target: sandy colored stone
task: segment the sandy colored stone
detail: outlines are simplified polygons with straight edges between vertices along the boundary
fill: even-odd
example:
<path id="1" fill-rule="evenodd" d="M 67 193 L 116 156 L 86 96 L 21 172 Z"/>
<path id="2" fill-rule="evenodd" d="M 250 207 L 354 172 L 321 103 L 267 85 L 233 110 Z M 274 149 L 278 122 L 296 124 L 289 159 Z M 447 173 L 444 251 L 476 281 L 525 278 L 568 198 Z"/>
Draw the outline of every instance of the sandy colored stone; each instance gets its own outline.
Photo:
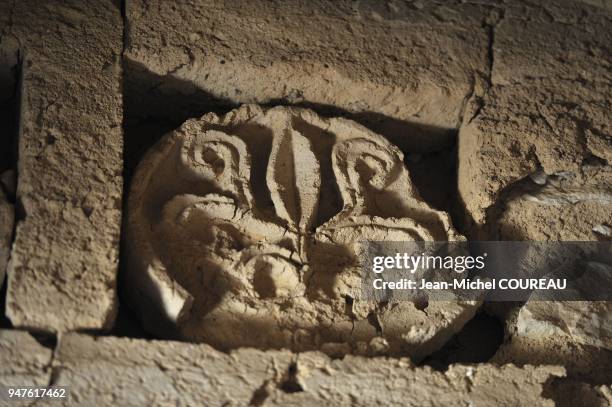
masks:
<path id="1" fill-rule="evenodd" d="M 506 317 L 508 340 L 502 345 L 493 359 L 495 363 L 550 363 L 564 365 L 572 378 L 594 383 L 610 383 L 609 373 L 612 368 L 612 338 L 611 301 L 542 301 L 546 293 L 536 291 L 531 296 L 540 296 L 537 301 L 530 300 Z M 572 290 L 591 290 L 603 286 L 610 287 L 612 276 L 612 268 L 602 263 L 589 262 L 588 266 L 580 277 L 573 279 Z M 581 298 L 576 292 L 572 297 Z"/>
<path id="2" fill-rule="evenodd" d="M 52 357 L 52 350 L 42 346 L 28 333 L 24 331 L 10 330 L 0 330 L 0 386 L 47 386 L 50 380 L 50 365 Z"/>
<path id="3" fill-rule="evenodd" d="M 612 326 L 611 311 L 612 301 L 555 301 L 547 300 L 551 294 L 537 290 L 531 294 L 530 300 L 511 310 L 503 317 L 505 321 L 507 337 L 491 361 L 495 363 L 536 364 L 548 363 L 562 365 L 567 368 L 569 377 L 575 381 L 600 384 L 609 384 L 612 367 Z M 584 266 L 562 273 L 568 280 L 568 297 L 573 299 L 586 298 L 596 290 L 608 290 L 612 283 L 612 267 L 606 263 L 605 251 L 585 262 L 580 262 Z"/>
<path id="4" fill-rule="evenodd" d="M 145 117 L 154 109 L 160 117 L 182 117 L 188 110 L 194 116 L 210 111 L 216 106 L 234 106 L 246 103 L 269 104 L 296 104 L 331 112 L 335 115 L 342 111 L 403 147 L 418 151 L 432 151 L 451 144 L 462 115 L 465 102 L 487 70 L 487 33 L 482 24 L 494 7 L 460 1 L 434 2 L 369 1 L 365 2 L 337 1 L 332 8 L 327 1 L 307 0 L 276 3 L 261 1 L 195 1 L 184 7 L 165 1 L 139 1 L 127 2 L 126 58 L 128 74 L 139 86 L 127 85 L 134 93 L 136 114 Z"/>
<path id="5" fill-rule="evenodd" d="M 482 97 L 476 95 L 466 112 L 459 134 L 459 192 L 468 214 L 477 227 L 495 221 L 496 213 L 517 182 L 542 170 L 547 176 L 567 172 L 578 174 L 593 161 L 605 166 L 610 164 L 611 138 L 612 130 L 609 123 L 610 101 L 612 97 L 612 79 L 608 47 L 612 40 L 611 11 L 576 2 L 564 1 L 551 1 L 541 5 L 524 2 L 506 3 L 500 18 L 492 28 L 492 66 L 490 83 Z"/>
<path id="6" fill-rule="evenodd" d="M 556 342 L 564 339 L 569 342 L 577 342 L 583 344 L 612 350 L 612 304 L 604 301 L 591 302 L 585 301 L 566 301 L 560 302 L 546 301 L 533 301 L 526 304 L 519 312 L 517 323 L 517 335 L 544 339 L 554 337 Z"/>
<path id="7" fill-rule="evenodd" d="M 153 405 L 158 404 L 222 406 L 220 405 L 407 405 L 411 406 L 458 405 L 555 405 L 543 396 L 543 383 L 564 375 L 564 368 L 552 366 L 528 367 L 520 368 L 510 365 L 499 367 L 491 365 L 467 366 L 453 365 L 444 373 L 427 368 L 416 368 L 406 359 L 368 358 L 347 356 L 344 360 L 333 360 L 321 353 L 292 354 L 286 351 L 265 351 L 244 349 L 225 354 L 203 345 L 109 337 L 94 338 L 78 334 L 66 334 L 61 338 L 53 366 L 57 385 L 71 386 L 72 403 L 87 404 Z"/>
<path id="8" fill-rule="evenodd" d="M 548 175 L 540 170 L 513 187 L 510 193 L 504 197 L 505 201 L 496 226 L 501 238 L 511 240 L 555 241 L 610 240 L 609 226 L 612 222 L 612 173 L 610 166 L 598 160 L 591 160 L 573 172 L 560 172 Z M 556 363 L 565 365 L 571 373 L 587 380 L 608 383 L 612 363 L 611 340 L 612 336 L 611 303 L 604 301 L 529 301 L 519 309 L 516 318 L 508 322 L 511 334 L 510 342 L 503 345 L 495 361 L 522 363 Z M 589 293 L 612 285 L 612 269 L 609 264 L 589 261 L 580 269 L 563 273 L 572 284 L 586 293 L 573 295 L 574 299 L 589 298 Z M 540 264 L 539 276 L 545 274 L 549 269 L 546 264 Z M 584 396 L 593 400 L 593 406 L 600 396 Z"/>
<path id="9" fill-rule="evenodd" d="M 48 331 L 109 328 L 116 309 L 116 278 L 118 258 L 122 183 L 122 108 L 121 81 L 122 21 L 118 5 L 111 1 L 88 4 L 78 1 L 55 2 L 42 4 L 34 1 L 15 1 L 13 15 L 13 33 L 28 52 L 24 53 L 17 198 L 24 210 L 24 218 L 18 224 L 8 275 L 7 315 L 15 326 Z"/>
<path id="10" fill-rule="evenodd" d="M 475 366 L 452 365 L 443 374 L 428 367 L 414 368 L 401 359 L 387 359 L 381 358 L 369 359 L 349 356 L 342 360 L 331 361 L 326 356 L 315 354 L 299 354 L 295 379 L 304 391 L 291 393 L 275 390 L 263 405 L 342 405 L 365 406 L 377 405 L 420 406 L 509 405 L 524 405 L 553 406 L 554 402 L 545 398 L 542 393 L 544 385 L 547 381 L 564 374 L 564 369 L 556 366 L 526 366 L 522 368 L 510 365 L 500 367 L 487 364 Z"/>
<path id="11" fill-rule="evenodd" d="M 541 172 L 536 176 L 526 179 L 520 187 L 516 186 L 506 200 L 503 211 L 497 221 L 500 238 L 507 240 L 559 241 L 604 240 L 612 238 L 612 169 L 609 165 L 590 165 L 582 167 L 577 173 L 566 172 L 548 176 Z"/>
<path id="12" fill-rule="evenodd" d="M 209 346 L 167 341 L 150 341 L 108 337 L 97 338 L 76 334 L 66 334 L 61 337 L 54 362 L 55 383 L 59 386 L 71 386 L 71 404 L 86 405 L 128 405 L 139 406 L 162 405 L 202 405 L 211 406 L 234 405 L 248 405 L 256 396 L 257 391 L 268 383 L 281 382 L 294 356 L 288 351 L 265 352 L 253 349 L 243 349 L 227 354 L 215 350 Z"/>
<path id="13" fill-rule="evenodd" d="M 612 386 L 608 385 L 594 385 L 570 379 L 558 379 L 551 384 L 547 393 L 552 397 L 557 407 L 572 407 L 576 406 L 593 407 L 607 407 L 612 405 Z"/>
<path id="14" fill-rule="evenodd" d="M 510 334 L 490 362 L 496 364 L 514 364 L 518 366 L 550 364 L 564 366 L 568 373 L 568 376 L 576 380 L 587 383 L 610 384 L 610 371 L 612 371 L 612 352 L 608 349 L 596 347 L 569 340 L 567 334 L 544 337 L 530 337 L 516 334 L 516 328 L 511 326 L 508 330 Z"/>
<path id="15" fill-rule="evenodd" d="M 310 110 L 279 107 L 267 110 L 254 105 L 246 105 L 221 117 L 211 114 L 186 122 L 179 130 L 169 134 L 148 152 L 133 177 L 129 199 L 127 239 L 129 295 L 150 330 L 229 349 L 244 346 L 301 350 L 323 349 L 333 353 L 406 354 L 418 360 L 439 348 L 474 315 L 479 302 L 432 302 L 424 312 L 411 302 L 394 300 L 386 304 L 362 299 L 361 241 L 440 241 L 464 239 L 453 228 L 448 214 L 431 209 L 419 196 L 411 182 L 400 150 L 382 137 L 347 119 L 323 119 Z"/>

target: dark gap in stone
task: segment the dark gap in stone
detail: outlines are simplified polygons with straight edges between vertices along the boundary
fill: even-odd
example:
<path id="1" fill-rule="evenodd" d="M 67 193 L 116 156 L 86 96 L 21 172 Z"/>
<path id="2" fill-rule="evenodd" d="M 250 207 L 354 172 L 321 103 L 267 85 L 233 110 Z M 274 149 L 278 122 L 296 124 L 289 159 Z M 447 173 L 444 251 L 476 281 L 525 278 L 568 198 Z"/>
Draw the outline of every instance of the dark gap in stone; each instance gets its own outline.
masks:
<path id="1" fill-rule="evenodd" d="M 11 39 L 7 36 L 1 40 L 0 45 L 0 180 L 0 191 L 5 195 L 8 202 L 13 205 L 14 221 L 11 239 L 8 249 L 9 251 L 15 235 L 16 224 L 22 217 L 16 197 L 18 148 L 20 108 L 21 104 L 22 60 L 20 51 L 16 45 L 10 43 Z M 5 274 L 3 281 L 0 281 L 0 328 L 9 329 L 14 328 L 11 322 L 6 316 L 6 304 L 8 285 L 8 276 L 5 269 L 0 274 Z"/>
<path id="2" fill-rule="evenodd" d="M 299 382 L 297 378 L 297 365 L 294 361 L 289 367 L 287 377 L 280 385 L 279 387 L 283 392 L 288 393 L 292 393 L 303 392 L 304 390 L 302 386 Z"/>
<path id="3" fill-rule="evenodd" d="M 120 301 L 118 310 L 114 325 L 111 330 L 107 333 L 109 336 L 137 338 L 144 339 L 156 339 L 145 330 L 137 316 L 127 305 Z M 125 296 L 120 293 L 119 294 L 120 299 Z"/>
<path id="4" fill-rule="evenodd" d="M 48 134 L 46 138 L 47 145 L 54 145 L 57 140 L 57 138 L 51 134 Z"/>
<path id="5" fill-rule="evenodd" d="M 58 340 L 55 334 L 42 333 L 34 332 L 30 332 L 31 336 L 42 346 L 46 348 L 51 350 L 55 350 Z"/>
<path id="6" fill-rule="evenodd" d="M 543 385 L 542 397 L 546 398 L 554 401 L 554 405 L 558 407 L 573 407 L 577 406 L 588 407 L 597 407 L 609 405 L 609 402 L 604 398 L 603 394 L 598 394 L 594 387 L 598 385 L 566 377 L 550 377 Z"/>
<path id="7" fill-rule="evenodd" d="M 269 397 L 269 393 L 268 389 L 269 381 L 265 381 L 253 394 L 253 395 L 248 405 L 251 406 L 255 407 L 262 406 L 267 398 Z"/>
<path id="8" fill-rule="evenodd" d="M 453 215 L 456 210 L 455 200 L 458 194 L 457 189 L 457 152 L 456 143 L 440 151 L 428 153 L 405 153 L 405 163 L 409 170 L 412 181 L 423 199 L 435 209 L 445 211 L 449 213 L 453 219 L 453 224 L 457 225 Z"/>
<path id="9" fill-rule="evenodd" d="M 137 161 L 128 159 L 133 155 L 137 155 L 141 153 L 138 141 L 139 137 L 133 134 L 146 134 L 149 129 L 156 140 L 168 130 L 172 128 L 171 124 L 144 120 L 130 120 L 130 114 L 137 107 L 133 105 L 141 101 L 129 97 L 133 94 L 129 92 L 130 77 L 124 66 L 122 82 L 122 93 L 124 98 L 123 113 L 124 148 L 123 155 L 123 179 L 122 226 L 121 231 L 125 228 L 127 205 L 127 199 L 131 177 Z M 125 299 L 123 277 L 125 273 L 121 270 L 125 267 L 124 252 L 123 248 L 125 236 L 121 232 L 120 241 L 120 252 L 117 281 L 118 309 L 113 326 L 106 334 L 113 336 L 141 338 L 154 339 L 144 329 L 138 317 L 127 305 Z M 121 1 L 120 6 L 125 25 L 127 21 L 125 17 L 125 1 Z M 126 29 L 124 25 L 124 42 Z M 128 137 L 131 133 L 132 137 Z"/>
<path id="10" fill-rule="evenodd" d="M 423 296 L 416 299 L 415 298 L 414 304 L 415 308 L 421 311 L 425 311 L 428 307 L 429 303 L 428 298 L 425 296 Z"/>
<path id="11" fill-rule="evenodd" d="M 18 145 L 18 130 L 19 124 L 21 73 L 22 69 L 19 51 L 15 49 L 10 49 L 0 48 L 0 129 L 2 130 L 0 137 L 0 173 L 10 169 L 16 169 Z"/>
<path id="12" fill-rule="evenodd" d="M 497 318 L 483 313 L 479 313 L 473 318 L 439 350 L 426 358 L 420 364 L 427 365 L 437 370 L 443 371 L 447 369 L 449 365 L 457 363 L 484 363 L 494 356 L 504 339 L 504 330 L 503 325 Z"/>
<path id="13" fill-rule="evenodd" d="M 115 0 L 115 3 L 119 9 L 121 15 L 124 21 L 124 25 L 127 21 L 127 19 L 126 16 L 127 16 L 126 11 L 126 0 Z M 124 38 L 124 42 L 126 38 L 126 36 L 125 35 Z"/>
<path id="14" fill-rule="evenodd" d="M 603 167 L 609 164 L 607 162 L 606 160 L 591 153 L 588 153 L 584 158 L 581 164 L 581 166 Z"/>
<path id="15" fill-rule="evenodd" d="M 383 330 L 378 319 L 378 317 L 374 312 L 370 312 L 372 313 L 368 314 L 367 319 L 371 326 L 375 328 L 378 335 L 382 335 Z"/>
<path id="16" fill-rule="evenodd" d="M 0 329 L 12 329 L 13 327 L 12 323 L 6 316 L 6 305 L 7 283 L 8 279 L 6 277 L 1 285 L 0 290 Z"/>

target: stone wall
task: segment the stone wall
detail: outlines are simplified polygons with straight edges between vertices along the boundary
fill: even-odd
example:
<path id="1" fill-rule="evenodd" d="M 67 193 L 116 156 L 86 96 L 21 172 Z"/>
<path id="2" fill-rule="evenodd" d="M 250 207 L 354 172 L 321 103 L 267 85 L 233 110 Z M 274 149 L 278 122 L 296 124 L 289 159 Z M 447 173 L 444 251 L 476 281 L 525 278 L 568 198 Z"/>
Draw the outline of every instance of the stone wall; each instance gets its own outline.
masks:
<path id="1" fill-rule="evenodd" d="M 612 323 L 609 302 L 489 303 L 484 302 L 369 304 L 358 301 L 354 243 L 360 238 L 436 240 L 610 240 L 612 236 L 612 5 L 608 0 L 372 1 L 165 1 L 161 0 L 23 1 L 0 3 L 0 280 L 3 284 L 0 326 L 0 385 L 70 386 L 71 396 L 64 404 L 349 405 L 609 405 L 612 399 Z"/>
<path id="2" fill-rule="evenodd" d="M 112 326 L 117 304 L 116 284 L 121 214 L 122 170 L 122 139 L 121 52 L 122 48 L 121 15 L 117 4 L 101 1 L 90 7 L 80 2 L 21 2 L 15 2 L 11 10 L 10 32 L 19 42 L 21 61 L 21 78 L 17 199 L 19 217 L 8 270 L 7 315 L 15 326 L 50 332 L 58 332 L 76 329 L 103 329 Z"/>

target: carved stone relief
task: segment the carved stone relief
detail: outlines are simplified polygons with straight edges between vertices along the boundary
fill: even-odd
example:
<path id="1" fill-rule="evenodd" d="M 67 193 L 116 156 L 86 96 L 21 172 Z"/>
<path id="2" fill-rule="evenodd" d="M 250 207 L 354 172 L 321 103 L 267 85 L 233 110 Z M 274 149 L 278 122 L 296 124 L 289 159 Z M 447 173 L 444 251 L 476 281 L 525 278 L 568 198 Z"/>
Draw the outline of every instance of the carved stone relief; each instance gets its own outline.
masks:
<path id="1" fill-rule="evenodd" d="M 325 119 L 306 109 L 278 107 L 268 110 L 248 104 L 221 117 L 211 113 L 186 122 L 151 148 L 139 166 L 132 182 L 129 200 L 126 247 L 128 259 L 127 281 L 132 302 L 148 328 L 158 334 L 211 344 L 222 349 L 250 346 L 261 348 L 290 348 L 297 351 L 320 349 L 332 354 L 407 354 L 417 359 L 440 347 L 472 317 L 477 307 L 477 302 L 433 303 L 420 310 L 411 302 L 379 303 L 359 301 L 361 272 L 357 259 L 361 240 L 418 241 L 463 240 L 453 228 L 447 214 L 431 208 L 417 195 L 399 149 L 382 137 L 353 122 L 339 118 Z"/>

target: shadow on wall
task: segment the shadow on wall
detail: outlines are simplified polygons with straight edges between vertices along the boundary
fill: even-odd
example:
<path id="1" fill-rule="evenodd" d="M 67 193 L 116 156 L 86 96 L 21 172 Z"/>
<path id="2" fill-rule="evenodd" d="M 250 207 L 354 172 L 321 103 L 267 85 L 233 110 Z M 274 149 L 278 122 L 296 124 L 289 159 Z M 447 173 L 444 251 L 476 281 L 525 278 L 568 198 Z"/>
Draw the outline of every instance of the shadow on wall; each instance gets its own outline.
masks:
<path id="1" fill-rule="evenodd" d="M 15 39 L 9 36 L 0 39 L 0 269 L 0 319 L 0 328 L 11 328 L 11 323 L 5 316 L 5 310 L 7 283 L 5 276 L 6 268 L 6 263 L 14 234 L 14 223 L 16 217 L 13 209 L 15 204 L 18 139 L 21 64 L 18 46 Z M 7 216 L 14 217 L 7 220 Z"/>
<path id="2" fill-rule="evenodd" d="M 125 132 L 124 163 L 124 176 L 126 188 L 138 163 L 148 148 L 168 132 L 176 128 L 189 118 L 198 117 L 208 112 L 223 114 L 239 106 L 230 100 L 218 97 L 195 87 L 191 82 L 168 76 L 162 76 L 152 73 L 137 63 L 125 60 L 124 65 L 124 128 Z M 384 136 L 399 147 L 404 152 L 405 162 L 409 169 L 415 185 L 425 200 L 435 208 L 454 212 L 453 203 L 456 199 L 456 164 L 457 160 L 456 141 L 457 130 L 431 126 L 400 120 L 375 112 L 350 112 L 334 106 L 315 103 L 303 100 L 275 99 L 265 106 L 289 105 L 308 108 L 325 117 L 344 117 L 355 121 Z M 434 152 L 422 153 L 416 152 L 415 143 L 409 135 L 416 135 L 420 139 L 427 138 L 440 140 Z"/>
<path id="3" fill-rule="evenodd" d="M 19 55 L 17 49 L 11 46 L 4 47 L 0 42 L 0 147 L 0 173 L 11 168 L 15 168 L 17 149 L 17 134 L 19 106 L 19 84 L 20 70 Z"/>
<path id="4" fill-rule="evenodd" d="M 502 322 L 496 318 L 481 312 L 472 319 L 439 350 L 435 352 L 423 360 L 420 364 L 430 366 L 435 369 L 441 371 L 445 371 L 451 364 L 462 363 L 484 363 L 490 360 L 496 353 L 503 341 L 504 337 L 504 328 Z"/>
<path id="5" fill-rule="evenodd" d="M 139 64 L 124 60 L 123 96 L 124 100 L 124 203 L 128 195 L 130 182 L 137 165 L 148 149 L 165 134 L 175 129 L 187 120 L 211 112 L 221 115 L 239 106 L 230 100 L 219 97 L 194 87 L 192 83 L 169 76 L 160 76 L 149 71 Z M 455 208 L 457 193 L 457 168 L 456 130 L 424 125 L 397 119 L 373 112 L 350 112 L 337 107 L 304 101 L 279 99 L 269 102 L 267 106 L 287 105 L 310 108 L 320 115 L 330 117 L 344 117 L 355 121 L 384 136 L 399 147 L 405 155 L 405 163 L 410 171 L 413 182 L 424 199 L 434 208 L 452 213 L 463 213 Z M 134 335 L 134 325 L 137 329 L 135 336 L 147 337 L 131 311 L 122 302 L 121 322 L 113 332 L 120 335 Z M 442 141 L 433 152 L 423 153 L 411 148 L 409 138 L 413 133 L 417 139 L 430 138 Z M 126 275 L 122 269 L 126 267 L 124 245 L 123 241 L 119 275 Z M 119 295 L 122 300 L 126 297 L 123 291 L 124 281 L 119 278 Z"/>

